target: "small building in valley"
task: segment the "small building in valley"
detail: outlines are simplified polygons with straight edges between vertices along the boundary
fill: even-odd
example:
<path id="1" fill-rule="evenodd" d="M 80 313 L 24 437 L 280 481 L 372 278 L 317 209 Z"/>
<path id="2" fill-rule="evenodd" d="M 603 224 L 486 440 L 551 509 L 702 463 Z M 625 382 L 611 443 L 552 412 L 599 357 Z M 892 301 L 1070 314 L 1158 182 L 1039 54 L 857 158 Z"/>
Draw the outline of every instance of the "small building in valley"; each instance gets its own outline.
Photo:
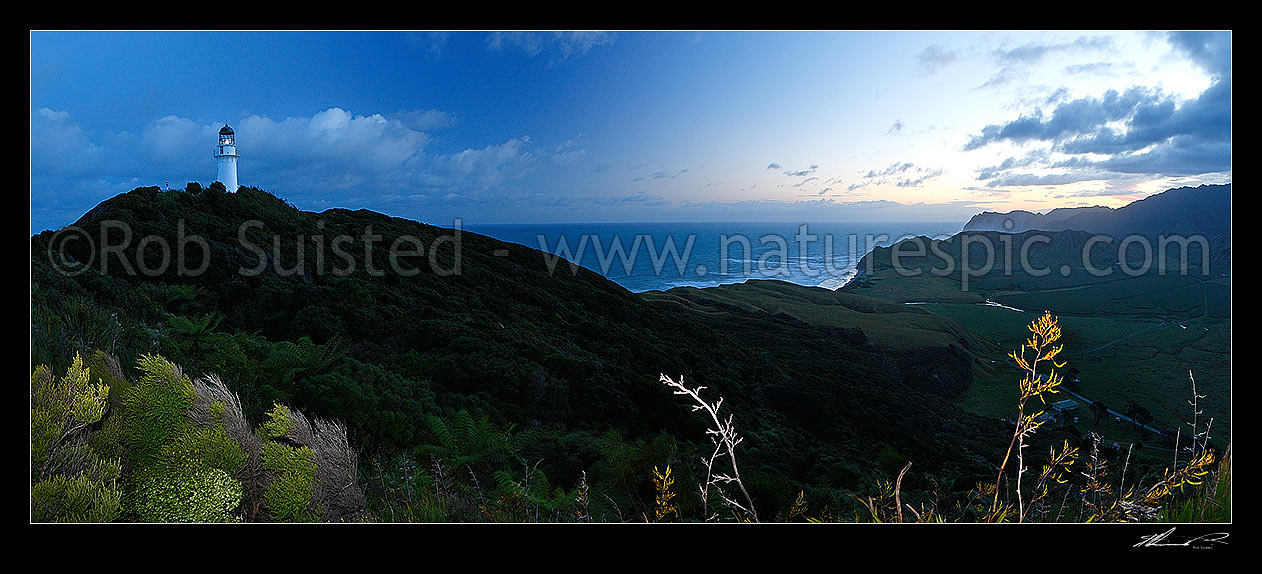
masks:
<path id="1" fill-rule="evenodd" d="M 1050 405 L 1050 413 L 1059 425 L 1071 424 L 1077 421 L 1077 413 L 1079 406 L 1077 402 L 1071 399 L 1068 399 L 1055 402 Z"/>

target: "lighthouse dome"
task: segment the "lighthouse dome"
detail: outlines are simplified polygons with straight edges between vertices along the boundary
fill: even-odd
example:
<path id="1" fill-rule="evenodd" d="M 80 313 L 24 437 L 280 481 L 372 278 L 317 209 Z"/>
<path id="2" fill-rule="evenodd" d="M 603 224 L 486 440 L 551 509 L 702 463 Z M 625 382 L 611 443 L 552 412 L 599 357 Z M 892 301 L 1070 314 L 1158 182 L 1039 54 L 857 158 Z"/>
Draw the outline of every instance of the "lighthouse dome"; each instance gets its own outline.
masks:
<path id="1" fill-rule="evenodd" d="M 219 131 L 219 135 L 234 135 L 234 131 L 229 125 L 225 124 L 225 126 Z"/>

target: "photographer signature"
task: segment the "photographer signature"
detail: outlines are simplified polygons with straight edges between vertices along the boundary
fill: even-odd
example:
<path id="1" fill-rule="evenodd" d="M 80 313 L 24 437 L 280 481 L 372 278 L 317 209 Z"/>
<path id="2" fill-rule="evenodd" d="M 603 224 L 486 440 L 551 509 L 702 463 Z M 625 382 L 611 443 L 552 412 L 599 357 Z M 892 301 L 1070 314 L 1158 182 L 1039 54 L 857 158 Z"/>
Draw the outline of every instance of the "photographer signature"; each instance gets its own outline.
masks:
<path id="1" fill-rule="evenodd" d="M 1162 533 L 1143 536 L 1141 541 L 1133 546 L 1136 547 L 1190 547 L 1203 548 L 1213 544 L 1227 544 L 1226 540 L 1229 534 L 1224 532 L 1210 533 L 1191 538 L 1184 541 L 1167 540 L 1176 529 L 1172 528 Z"/>

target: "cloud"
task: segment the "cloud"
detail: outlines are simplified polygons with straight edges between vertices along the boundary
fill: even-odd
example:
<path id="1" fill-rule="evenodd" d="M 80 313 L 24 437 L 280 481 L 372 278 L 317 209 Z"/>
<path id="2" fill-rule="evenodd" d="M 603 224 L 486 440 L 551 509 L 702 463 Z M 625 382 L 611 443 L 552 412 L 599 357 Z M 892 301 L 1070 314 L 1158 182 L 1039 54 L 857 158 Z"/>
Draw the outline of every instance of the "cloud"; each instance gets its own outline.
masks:
<path id="1" fill-rule="evenodd" d="M 852 184 L 846 190 L 853 191 L 875 185 L 884 185 L 892 183 L 898 187 L 918 187 L 927 181 L 940 176 L 944 171 L 940 168 L 929 168 L 919 167 L 910 162 L 896 162 L 879 171 L 871 170 L 861 177 L 863 181 Z"/>
<path id="2" fill-rule="evenodd" d="M 68 112 L 42 108 L 31 113 L 30 195 L 32 232 L 58 227 L 72 222 L 97 203 L 111 196 L 141 185 L 139 175 L 155 169 L 181 184 L 185 181 L 171 176 L 192 173 L 189 169 L 171 170 L 171 157 L 165 148 L 186 149 L 179 135 L 189 127 L 177 118 L 168 117 L 155 122 L 139 134 L 125 132 L 97 135 L 85 131 Z M 210 144 L 202 147 L 197 155 L 207 173 L 215 173 Z M 161 184 L 166 178 L 159 174 L 143 184 Z M 206 142 L 213 142 L 218 126 L 208 130 Z"/>
<path id="3" fill-rule="evenodd" d="M 1116 76 L 1115 70 L 1120 66 L 1113 62 L 1091 62 L 1089 63 L 1068 65 L 1063 68 L 1066 73 L 1075 75 L 1082 74 L 1102 76 Z"/>
<path id="4" fill-rule="evenodd" d="M 1122 93 L 1112 90 L 1100 98 L 1086 98 L 1060 103 L 1047 118 L 1039 110 L 1005 124 L 988 125 L 965 145 L 965 150 L 976 149 L 995 142 L 1006 141 L 1017 143 L 1032 141 L 1055 142 L 1065 153 L 1112 153 L 1137 150 L 1181 135 L 1223 140 L 1230 136 L 1230 80 L 1223 80 L 1215 83 L 1195 99 L 1178 105 L 1172 97 L 1153 89 L 1136 87 Z M 1121 129 L 1113 127 L 1121 123 Z"/>
<path id="5" fill-rule="evenodd" d="M 1070 95 L 1068 88 L 1062 86 L 1062 87 L 1056 89 L 1043 100 L 1043 105 L 1053 105 L 1059 103 L 1068 99 Z"/>
<path id="6" fill-rule="evenodd" d="M 556 145 L 549 153 L 551 159 L 556 165 L 568 166 L 578 164 L 586 155 L 586 150 L 580 147 L 581 139 L 581 135 Z"/>
<path id="7" fill-rule="evenodd" d="M 330 174 L 345 174 L 334 187 L 346 187 L 360 180 L 379 181 L 393 179 L 422 157 L 430 136 L 397 120 L 390 120 L 379 114 L 359 115 L 334 107 L 315 114 L 309 118 L 293 117 L 278 121 L 254 114 L 242 120 L 236 129 L 242 155 L 241 176 L 243 183 L 248 183 L 250 168 L 276 182 L 305 183 L 329 185 L 327 178 Z"/>
<path id="8" fill-rule="evenodd" d="M 673 172 L 669 172 L 663 169 L 656 172 L 650 177 L 653 179 L 674 179 L 684 174 L 689 172 L 689 169 L 685 168 Z"/>
<path id="9" fill-rule="evenodd" d="M 1036 149 L 1028 152 L 1025 157 L 1021 158 L 1011 157 L 1007 158 L 1000 164 L 996 166 L 985 167 L 978 170 L 978 180 L 983 180 L 992 179 L 1005 172 L 1017 168 L 1024 168 L 1033 165 L 1039 165 L 1048 163 L 1050 155 L 1047 150 L 1040 149 Z"/>
<path id="10" fill-rule="evenodd" d="M 767 169 L 777 169 L 777 170 L 782 168 L 781 164 L 773 162 L 773 163 L 768 164 Z"/>
<path id="11" fill-rule="evenodd" d="M 1097 153 L 1130 153 L 1155 145 L 1171 145 L 1177 137 L 1182 140 L 1185 147 L 1194 142 L 1229 143 L 1231 122 L 1231 80 L 1218 80 L 1195 99 L 1178 104 L 1171 98 L 1155 93 L 1135 103 L 1124 119 L 1124 129 L 1117 129 L 1104 125 L 1089 126 L 1078 133 L 1079 137 L 1067 140 L 1062 146 L 1065 152 L 1074 154 Z"/>
<path id="12" fill-rule="evenodd" d="M 950 65 L 958 59 L 958 53 L 943 46 L 938 44 L 933 44 L 923 49 L 917 56 L 917 64 L 922 74 L 932 74 L 938 70 Z"/>
<path id="13" fill-rule="evenodd" d="M 1045 141 L 1057 141 L 1090 133 L 1105 127 L 1109 123 L 1124 120 L 1135 115 L 1141 107 L 1148 109 L 1164 97 L 1158 91 L 1142 87 L 1134 87 L 1123 93 L 1111 89 L 1100 98 L 1082 98 L 1058 104 L 1049 116 L 1045 116 L 1041 109 L 1037 108 L 1031 113 L 1005 124 L 989 125 L 982 129 L 981 134 L 972 138 L 964 147 L 966 151 L 976 149 L 995 142 L 1006 141 L 1021 144 L 1032 140 Z"/>
<path id="14" fill-rule="evenodd" d="M 474 191 L 485 191 L 511 180 L 520 178 L 530 171 L 536 160 L 536 156 L 524 148 L 529 144 L 529 137 L 512 138 L 502 144 L 490 145 L 480 149 L 467 149 L 458 153 L 438 156 L 434 158 L 432 166 L 427 178 L 431 184 L 447 188 L 461 188 Z"/>
<path id="15" fill-rule="evenodd" d="M 750 208 L 766 214 L 782 214 L 790 210 L 807 206 L 811 207 L 820 206 L 842 207 L 868 209 L 884 209 L 904 207 L 907 205 L 891 200 L 867 200 L 840 202 L 827 197 L 822 199 L 800 200 L 789 201 L 783 200 L 763 199 L 732 201 L 704 201 L 700 202 L 688 201 L 681 202 L 681 207 L 697 210 L 703 209 L 716 211 L 745 209 Z"/>
<path id="16" fill-rule="evenodd" d="M 407 41 L 412 47 L 425 52 L 430 56 L 436 59 L 440 58 L 450 39 L 450 33 L 443 31 L 434 31 L 425 33 L 415 32 L 411 32 L 407 34 Z"/>
<path id="17" fill-rule="evenodd" d="M 1052 165 L 1058 167 L 1094 169 L 1123 174 L 1139 174 L 1155 176 L 1192 176 L 1228 172 L 1231 168 L 1231 146 L 1229 142 L 1204 141 L 1194 137 L 1177 136 L 1164 145 L 1156 146 L 1148 151 L 1115 155 L 1101 160 L 1093 160 L 1077 157 Z"/>
<path id="18" fill-rule="evenodd" d="M 1110 90 L 1101 96 L 1070 100 L 1048 99 L 1054 106 L 1047 114 L 1039 107 L 1007 123 L 987 125 L 964 145 L 966 152 L 997 143 L 1042 146 L 1042 156 L 1030 156 L 1019 162 L 1012 158 L 999 165 L 978 170 L 980 180 L 993 180 L 989 185 L 1027 185 L 1064 183 L 1110 178 L 1109 174 L 1161 176 L 1190 176 L 1228 172 L 1231 168 L 1231 91 L 1229 35 L 1170 35 L 1173 46 L 1210 73 L 1225 73 L 1195 98 L 1181 101 L 1157 88 L 1134 86 L 1124 91 Z M 1037 175 L 1011 170 L 1033 166 L 1062 170 L 1058 173 Z"/>
<path id="19" fill-rule="evenodd" d="M 656 206 L 669 205 L 671 202 L 667 200 L 661 195 L 651 194 L 643 190 L 613 201 L 616 203 L 628 203 L 639 204 L 647 206 Z"/>
<path id="20" fill-rule="evenodd" d="M 398 121 L 409 128 L 418 131 L 426 132 L 453 127 L 456 123 L 456 119 L 445 111 L 434 109 L 414 110 L 405 111 L 401 110 L 390 116 L 390 119 Z"/>
<path id="21" fill-rule="evenodd" d="M 798 177 L 802 177 L 807 176 L 815 172 L 819 168 L 818 164 L 811 164 L 808 168 L 800 170 L 785 170 L 784 174 L 789 176 Z M 779 168 L 779 164 L 773 164 L 778 168 Z"/>
<path id="22" fill-rule="evenodd" d="M 191 145 L 199 139 L 204 142 L 216 140 L 206 136 L 217 133 L 212 126 L 199 125 L 191 120 L 172 115 L 160 119 L 146 126 L 141 136 L 141 141 L 146 148 L 140 151 L 153 159 L 165 162 L 177 161 L 191 151 Z"/>
<path id="23" fill-rule="evenodd" d="M 886 134 L 895 135 L 902 135 L 905 130 L 905 125 L 901 119 L 897 119 L 889 129 Z"/>
<path id="24" fill-rule="evenodd" d="M 1175 31 L 1168 34 L 1168 39 L 1175 50 L 1187 56 L 1196 64 L 1216 78 L 1224 78 L 1230 76 L 1231 64 L 1231 32 L 1223 32 Z"/>
<path id="25" fill-rule="evenodd" d="M 1058 185 L 1105 179 L 1109 179 L 1107 175 L 1101 174 L 1066 173 L 1039 175 L 1025 173 L 1007 174 L 994 176 L 988 184 L 996 187 Z"/>
<path id="26" fill-rule="evenodd" d="M 525 32 L 520 31 L 496 31 L 487 36 L 486 45 L 488 50 L 496 52 L 516 51 L 532 57 L 548 53 L 553 63 L 575 56 L 583 56 L 596 47 L 612 44 L 616 39 L 616 34 L 610 32 L 588 31 Z"/>
<path id="27" fill-rule="evenodd" d="M 666 209 L 657 208 L 647 212 L 661 221 L 744 221 L 756 219 L 763 221 L 791 221 L 795 222 L 827 220 L 903 222 L 908 221 L 963 221 L 976 213 L 986 201 L 958 201 L 939 203 L 901 203 L 887 199 L 845 201 L 837 197 L 827 197 L 811 194 L 797 199 L 763 199 L 723 201 L 719 200 L 701 201 L 688 200 L 676 202 Z"/>
<path id="28" fill-rule="evenodd" d="M 513 48 L 530 56 L 534 56 L 542 52 L 546 37 L 541 33 L 517 32 L 494 32 L 487 37 L 486 44 L 488 50 L 500 52 Z"/>
<path id="29" fill-rule="evenodd" d="M 863 177 L 868 179 L 894 175 L 903 173 L 913 168 L 915 164 L 908 162 L 903 163 L 894 163 L 879 172 L 875 171 L 870 171 Z"/>
<path id="30" fill-rule="evenodd" d="M 102 146 L 92 141 L 89 135 L 64 111 L 55 111 L 48 108 L 42 108 L 31 115 L 31 166 L 33 179 L 37 175 L 72 175 L 95 174 L 102 168 L 105 151 Z"/>
<path id="31" fill-rule="evenodd" d="M 573 55 L 584 55 L 594 47 L 612 44 L 616 38 L 616 34 L 611 32 L 589 31 L 580 31 L 576 32 L 556 32 L 557 43 L 563 59 Z"/>
<path id="32" fill-rule="evenodd" d="M 1027 72 L 1014 66 L 1005 66 L 976 89 L 998 88 L 1010 84 L 1019 83 L 1028 76 Z"/>
<path id="33" fill-rule="evenodd" d="M 1123 188 L 1112 188 L 1069 192 L 1063 195 L 1063 197 L 1119 197 L 1132 199 L 1138 199 L 1146 195 L 1148 195 L 1129 187 Z M 1080 205 L 1087 205 L 1085 202 Z"/>
<path id="34" fill-rule="evenodd" d="M 985 82 L 977 89 L 997 88 L 1017 84 L 1025 84 L 1030 75 L 1031 67 L 1055 56 L 1087 53 L 1095 51 L 1112 51 L 1114 41 L 1108 37 L 1091 37 L 1083 36 L 1071 41 L 1051 42 L 1031 42 L 1013 47 L 1002 47 L 991 51 L 990 55 L 995 62 L 999 64 L 1000 69 Z M 1087 69 L 1078 69 L 1080 73 Z"/>
<path id="35" fill-rule="evenodd" d="M 1066 42 L 1052 42 L 1046 43 L 1032 42 L 1012 48 L 1000 48 L 993 51 L 992 56 L 1003 65 L 1028 65 L 1038 63 L 1050 55 L 1066 52 L 1084 52 L 1106 50 L 1113 48 L 1113 40 L 1107 36 L 1091 37 L 1082 36 L 1072 41 Z"/>
<path id="36" fill-rule="evenodd" d="M 535 170 L 543 158 L 564 166 L 581 160 L 584 152 L 574 139 L 539 152 L 525 135 L 449 153 L 432 153 L 428 148 L 432 138 L 418 127 L 451 125 L 450 115 L 434 110 L 398 113 L 388 118 L 380 114 L 359 115 L 335 106 L 308 117 L 271 118 L 255 114 L 233 123 L 241 153 L 240 176 L 243 185 L 284 191 L 285 197 L 305 207 L 345 202 L 371 208 L 382 205 L 389 196 L 437 201 L 519 192 L 511 187 Z M 31 184 L 32 216 L 66 223 L 107 197 L 143 185 L 161 185 L 165 180 L 180 188 L 189 180 L 208 184 L 216 175 L 215 161 L 210 152 L 221 124 L 203 124 L 187 118 L 167 115 L 144 126 L 138 133 L 89 134 L 67 112 L 44 108 L 31 113 Z"/>
<path id="37" fill-rule="evenodd" d="M 929 170 L 918 170 L 915 177 L 901 179 L 895 183 L 899 187 L 918 187 L 925 182 L 942 174 L 943 170 L 940 168 Z"/>

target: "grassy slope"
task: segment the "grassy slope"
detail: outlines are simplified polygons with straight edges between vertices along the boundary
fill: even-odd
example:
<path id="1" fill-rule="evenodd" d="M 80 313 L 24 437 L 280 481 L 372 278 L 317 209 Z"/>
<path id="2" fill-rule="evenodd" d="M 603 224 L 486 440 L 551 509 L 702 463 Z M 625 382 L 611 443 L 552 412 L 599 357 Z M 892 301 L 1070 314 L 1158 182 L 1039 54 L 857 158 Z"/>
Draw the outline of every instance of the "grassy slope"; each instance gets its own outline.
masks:
<path id="1" fill-rule="evenodd" d="M 965 343 L 969 349 L 978 343 L 973 335 L 951 321 L 910 306 L 865 296 L 772 280 L 758 280 L 706 289 L 683 287 L 664 292 L 651 292 L 645 295 L 648 300 L 682 299 L 696 303 L 707 303 L 713 306 L 726 304 L 734 307 L 771 313 L 783 312 L 809 323 L 861 329 L 872 341 L 882 345 L 904 349 Z"/>
<path id="2" fill-rule="evenodd" d="M 976 381 L 962 401 L 966 408 L 987 416 L 1009 416 L 1015 403 L 1017 370 L 1001 358 L 1020 345 L 1027 333 L 1022 328 L 1045 309 L 1059 316 L 1065 335 L 1064 360 L 1081 371 L 1081 394 L 1122 411 L 1130 400 L 1151 410 L 1157 428 L 1177 428 L 1190 418 L 1188 370 L 1195 374 L 1204 414 L 1215 417 L 1215 437 L 1230 441 L 1231 397 L 1230 360 L 1230 274 L 1215 255 L 1213 276 L 1148 273 L 1134 278 L 1116 271 L 1108 277 L 1095 277 L 1084 272 L 1076 250 L 1087 235 L 1076 232 L 1051 233 L 1055 248 L 1033 255 L 1037 267 L 1058 268 L 1069 265 L 1068 278 L 1057 272 L 1039 278 L 1018 271 L 1010 274 L 996 272 L 971 279 L 968 291 L 962 289 L 959 276 L 940 276 L 926 272 L 914 277 L 904 276 L 888 265 L 888 251 L 875 254 L 872 271 L 864 280 L 853 282 L 845 291 L 893 301 L 924 301 L 923 310 L 948 318 L 989 344 L 994 365 L 977 370 Z M 1107 435 L 1140 436 L 1129 427 L 1101 429 Z M 927 271 L 942 262 L 930 259 L 914 262 L 907 267 Z M 986 298 L 1024 311 L 976 304 Z M 958 254 L 948 243 L 943 251 Z"/>

